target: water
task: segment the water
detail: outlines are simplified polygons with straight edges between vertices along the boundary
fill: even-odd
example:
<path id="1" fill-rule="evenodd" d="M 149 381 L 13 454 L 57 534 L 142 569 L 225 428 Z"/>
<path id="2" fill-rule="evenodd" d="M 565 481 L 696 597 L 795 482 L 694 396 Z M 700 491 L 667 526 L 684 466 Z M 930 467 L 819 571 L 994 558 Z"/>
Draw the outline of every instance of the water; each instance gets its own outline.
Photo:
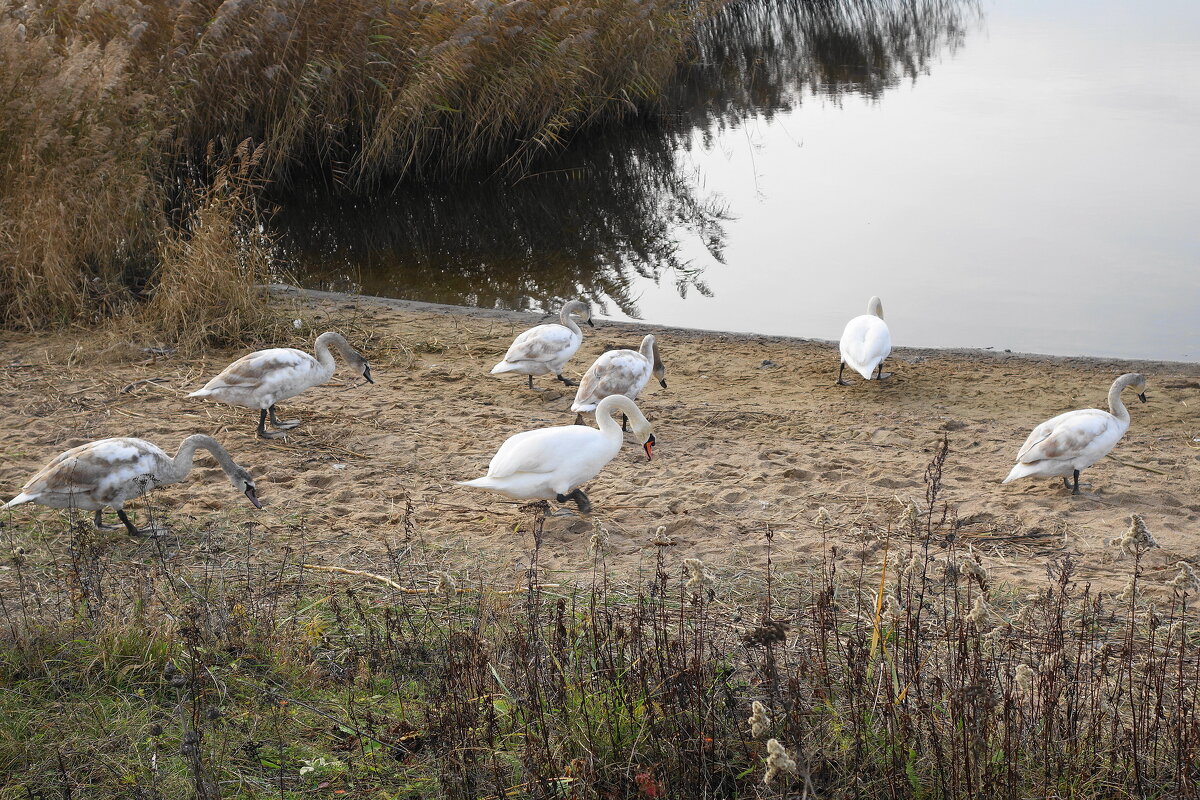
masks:
<path id="1" fill-rule="evenodd" d="M 983 347 L 1031 352 L 1200 361 L 1200 5 L 1191 0 L 1066 2 L 1046 0 L 873 2 L 850 0 L 780 2 L 730 8 L 706 38 L 701 60 L 685 70 L 660 121 L 591 132 L 517 182 L 505 175 L 435 187 L 409 187 L 369 201 L 305 195 L 284 206 L 278 226 L 305 284 L 395 297 L 490 307 L 553 308 L 569 297 L 587 296 L 609 317 L 689 327 L 835 339 L 872 294 L 881 295 L 897 345 Z"/>

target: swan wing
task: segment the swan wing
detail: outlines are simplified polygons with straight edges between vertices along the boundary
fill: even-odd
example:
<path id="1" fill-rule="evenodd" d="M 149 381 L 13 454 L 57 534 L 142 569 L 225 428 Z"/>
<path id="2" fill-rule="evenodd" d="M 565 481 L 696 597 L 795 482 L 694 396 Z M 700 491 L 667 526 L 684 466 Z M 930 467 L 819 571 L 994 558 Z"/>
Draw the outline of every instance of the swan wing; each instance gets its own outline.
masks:
<path id="1" fill-rule="evenodd" d="M 119 499 L 126 490 L 132 489 L 130 497 L 138 492 L 140 480 L 147 490 L 162 483 L 155 475 L 165 475 L 166 465 L 172 460 L 161 449 L 143 440 L 123 437 L 100 440 L 73 448 L 59 455 L 32 477 L 22 489 L 22 494 L 34 500 L 52 501 L 56 498 L 64 500 L 78 496 L 87 496 L 100 505 Z"/>
<path id="2" fill-rule="evenodd" d="M 303 384 L 319 371 L 319 362 L 310 354 L 291 348 L 272 348 L 251 353 L 235 361 L 192 396 L 217 395 L 224 393 L 245 393 L 268 392 L 281 387 L 291 387 Z"/>
<path id="3" fill-rule="evenodd" d="M 1017 456 L 1017 463 L 1029 464 L 1045 460 L 1071 460 L 1085 455 L 1096 445 L 1106 442 L 1119 424 L 1111 414 L 1097 409 L 1084 409 L 1064 413 L 1042 423 L 1035 428 L 1022 446 Z"/>
<path id="4" fill-rule="evenodd" d="M 871 373 L 891 352 L 891 341 L 890 330 L 885 321 L 874 315 L 862 315 L 852 319 L 847 323 L 840 341 L 840 350 L 843 361 L 869 379 Z"/>
<path id="5" fill-rule="evenodd" d="M 594 411 L 597 404 L 607 396 L 622 394 L 634 399 L 647 384 L 651 373 L 651 364 L 640 353 L 630 350 L 617 350 L 602 354 L 587 371 L 581 381 L 571 411 Z"/>
<path id="6" fill-rule="evenodd" d="M 576 472 L 581 463 L 590 461 L 597 456 L 598 445 L 603 444 L 603 435 L 597 430 L 586 426 L 568 425 L 541 429 L 519 433 L 507 439 L 489 463 L 488 478 L 503 478 L 519 473 L 549 474 L 564 471 Z"/>
<path id="7" fill-rule="evenodd" d="M 505 354 L 504 361 L 512 363 L 524 361 L 547 362 L 553 361 L 567 351 L 573 352 L 579 343 L 574 333 L 565 326 L 557 324 L 546 324 L 533 327 L 518 335 Z"/>

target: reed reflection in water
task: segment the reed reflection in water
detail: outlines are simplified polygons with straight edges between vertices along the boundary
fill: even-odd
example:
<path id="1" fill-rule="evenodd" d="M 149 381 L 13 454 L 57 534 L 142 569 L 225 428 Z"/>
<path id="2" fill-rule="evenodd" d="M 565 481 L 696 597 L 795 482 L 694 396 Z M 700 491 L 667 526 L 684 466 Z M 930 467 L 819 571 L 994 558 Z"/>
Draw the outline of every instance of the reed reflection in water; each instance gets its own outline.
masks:
<path id="1" fill-rule="evenodd" d="M 524 176 L 504 173 L 432 185 L 403 184 L 386 196 L 356 197 L 312 188 L 282 197 L 274 225 L 303 285 L 436 302 L 491 307 L 552 309 L 567 299 L 581 296 L 628 317 L 639 317 L 638 296 L 647 281 L 672 284 L 679 295 L 710 294 L 702 273 L 710 265 L 723 265 L 728 211 L 723 201 L 688 164 L 687 150 L 753 117 L 767 119 L 795 108 L 806 94 L 878 96 L 890 87 L 923 74 L 940 51 L 959 47 L 975 8 L 962 0 L 770 2 L 732 3 L 700 33 L 695 60 L 684 67 L 653 117 L 625 125 L 593 128 L 579 134 L 564 153 L 537 163 Z"/>

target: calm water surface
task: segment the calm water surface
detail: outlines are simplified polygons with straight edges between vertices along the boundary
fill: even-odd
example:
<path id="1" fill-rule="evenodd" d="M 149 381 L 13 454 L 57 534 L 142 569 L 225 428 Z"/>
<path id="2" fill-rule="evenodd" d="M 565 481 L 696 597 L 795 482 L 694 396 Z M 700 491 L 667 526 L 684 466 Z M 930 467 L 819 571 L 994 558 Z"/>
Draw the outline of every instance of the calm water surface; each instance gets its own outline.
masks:
<path id="1" fill-rule="evenodd" d="M 590 132 L 519 181 L 502 175 L 448 185 L 410 187 L 367 200 L 309 194 L 286 203 L 277 221 L 284 243 L 307 285 L 413 299 L 493 307 L 550 308 L 581 294 L 601 306 L 606 317 L 691 327 L 837 339 L 847 318 L 863 312 L 869 295 L 881 295 L 897 345 L 983 347 L 1047 353 L 1200 360 L 1200 3 L 1021 0 L 976 4 L 952 0 L 780 2 L 731 7 L 706 35 L 701 59 L 684 71 L 661 121 Z"/>

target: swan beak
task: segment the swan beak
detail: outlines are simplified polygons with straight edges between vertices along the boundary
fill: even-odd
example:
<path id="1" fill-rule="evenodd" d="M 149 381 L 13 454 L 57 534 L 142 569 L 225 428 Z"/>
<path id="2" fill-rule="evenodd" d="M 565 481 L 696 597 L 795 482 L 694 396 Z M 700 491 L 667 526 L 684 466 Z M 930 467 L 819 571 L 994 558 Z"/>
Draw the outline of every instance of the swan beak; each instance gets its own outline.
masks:
<path id="1" fill-rule="evenodd" d="M 648 460 L 652 460 L 652 449 L 656 442 L 655 438 L 653 434 L 651 434 L 644 444 L 644 449 L 646 453 Z"/>
<path id="2" fill-rule="evenodd" d="M 246 496 L 254 506 L 255 508 L 260 509 L 264 508 L 261 502 L 257 497 L 255 488 L 251 485 L 247 484 L 245 492 Z"/>
<path id="3" fill-rule="evenodd" d="M 1143 403 L 1144 403 L 1148 402 L 1148 398 L 1144 392 L 1142 392 L 1138 394 L 1138 399 Z"/>
<path id="4" fill-rule="evenodd" d="M 660 379 L 660 384 L 662 388 L 666 389 L 667 387 L 667 383 L 664 379 Z"/>
<path id="5" fill-rule="evenodd" d="M 363 375 L 367 382 L 371 384 L 375 383 L 371 376 L 369 364 L 364 364 L 363 371 Z"/>

